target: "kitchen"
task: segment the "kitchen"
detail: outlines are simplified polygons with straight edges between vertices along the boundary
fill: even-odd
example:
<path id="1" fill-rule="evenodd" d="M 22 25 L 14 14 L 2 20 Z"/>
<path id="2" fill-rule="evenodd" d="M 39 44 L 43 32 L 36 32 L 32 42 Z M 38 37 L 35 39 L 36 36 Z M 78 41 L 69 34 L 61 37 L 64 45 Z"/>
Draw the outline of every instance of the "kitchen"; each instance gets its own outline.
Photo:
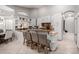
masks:
<path id="1" fill-rule="evenodd" d="M 79 38 L 78 34 L 78 14 L 79 6 L 71 5 L 64 5 L 66 6 L 62 5 L 4 5 L 6 6 L 1 6 L 0 9 L 1 10 L 0 17 L 1 18 L 0 21 L 0 27 L 1 31 L 0 33 L 2 32 L 2 34 L 0 34 L 0 35 L 1 39 L 0 40 L 1 44 L 0 53 L 13 53 L 11 54 L 15 53 L 20 54 L 18 53 L 32 54 L 45 53 L 56 54 L 60 53 L 58 54 L 69 53 L 79 53 L 78 51 L 79 41 L 78 36 Z M 50 45 L 50 43 L 47 44 L 47 40 L 46 41 L 45 43 L 45 40 L 43 39 L 48 39 L 51 41 L 54 40 L 54 41 L 55 42 Z M 47 38 L 50 33 L 51 31 L 53 35 L 53 39 L 50 40 L 51 37 Z M 73 18 L 74 19 L 73 22 L 69 21 L 69 22 L 73 23 L 73 25 L 69 23 L 68 22 L 68 18 L 70 20 Z M 56 47 L 56 49 L 52 51 L 51 50 L 50 46 Z M 32 36 L 30 38 L 31 40 L 26 40 L 26 38 L 28 39 L 29 37 L 30 36 L 26 34 L 28 33 L 29 34 Z M 56 37 L 54 39 L 54 35 L 55 33 Z M 68 24 L 71 26 L 69 28 Z M 65 24 L 64 22 L 65 19 Z M 39 34 L 42 33 L 44 34 Z M 67 22 L 66 20 L 67 18 Z M 77 23 L 75 23 L 76 21 Z M 65 32 L 64 30 L 65 28 Z M 36 39 L 38 40 L 35 40 Z"/>

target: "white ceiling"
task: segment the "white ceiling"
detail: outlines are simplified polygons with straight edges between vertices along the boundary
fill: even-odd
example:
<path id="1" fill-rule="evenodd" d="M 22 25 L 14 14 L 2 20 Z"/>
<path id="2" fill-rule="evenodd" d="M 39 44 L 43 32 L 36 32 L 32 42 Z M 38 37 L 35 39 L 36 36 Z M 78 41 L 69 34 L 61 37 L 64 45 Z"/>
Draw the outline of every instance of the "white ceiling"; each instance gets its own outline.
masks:
<path id="1" fill-rule="evenodd" d="M 46 6 L 44 5 L 16 5 L 18 6 L 28 8 L 40 8 Z"/>

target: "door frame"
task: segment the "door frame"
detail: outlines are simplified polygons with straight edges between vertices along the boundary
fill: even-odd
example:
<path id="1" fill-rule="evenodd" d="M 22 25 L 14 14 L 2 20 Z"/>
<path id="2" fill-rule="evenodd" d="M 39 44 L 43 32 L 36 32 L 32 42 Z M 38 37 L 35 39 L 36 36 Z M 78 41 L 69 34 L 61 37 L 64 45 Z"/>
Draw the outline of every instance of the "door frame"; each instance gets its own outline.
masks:
<path id="1" fill-rule="evenodd" d="M 76 21 L 75 16 L 75 11 L 69 10 L 67 11 L 66 11 L 61 14 L 62 16 L 62 39 L 64 39 L 64 33 L 63 28 L 64 24 L 63 23 L 64 17 L 63 17 L 66 13 L 70 12 L 74 13 L 74 42 L 75 40 L 76 35 L 75 32 L 75 19 Z"/>

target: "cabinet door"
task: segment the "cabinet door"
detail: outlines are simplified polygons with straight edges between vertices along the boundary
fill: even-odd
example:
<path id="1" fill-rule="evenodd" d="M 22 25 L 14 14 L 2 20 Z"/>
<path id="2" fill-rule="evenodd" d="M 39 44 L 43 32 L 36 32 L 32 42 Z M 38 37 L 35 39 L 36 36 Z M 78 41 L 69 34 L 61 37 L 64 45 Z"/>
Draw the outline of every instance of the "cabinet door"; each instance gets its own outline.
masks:
<path id="1" fill-rule="evenodd" d="M 11 29 L 12 31 L 13 27 L 13 21 L 11 20 L 6 20 L 5 23 L 6 29 Z"/>
<path id="2" fill-rule="evenodd" d="M 1 28 L 4 32 L 5 34 L 5 20 L 2 16 L 3 19 L 1 20 L 0 18 L 0 30 Z M 1 16 L 0 15 L 0 17 L 1 17 Z"/>

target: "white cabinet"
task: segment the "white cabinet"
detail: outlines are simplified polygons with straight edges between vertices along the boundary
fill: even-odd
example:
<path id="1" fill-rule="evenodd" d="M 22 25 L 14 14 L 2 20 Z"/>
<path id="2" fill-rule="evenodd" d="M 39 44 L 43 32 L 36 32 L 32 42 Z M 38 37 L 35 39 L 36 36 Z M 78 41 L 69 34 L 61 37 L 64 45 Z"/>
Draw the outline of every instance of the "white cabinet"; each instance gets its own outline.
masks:
<path id="1" fill-rule="evenodd" d="M 36 24 L 36 20 L 38 19 L 34 18 L 31 18 L 30 24 L 28 25 L 33 26 L 37 25 Z"/>
<path id="2" fill-rule="evenodd" d="M 3 16 L 0 16 L 0 29 L 2 29 L 5 33 L 5 21 Z"/>

